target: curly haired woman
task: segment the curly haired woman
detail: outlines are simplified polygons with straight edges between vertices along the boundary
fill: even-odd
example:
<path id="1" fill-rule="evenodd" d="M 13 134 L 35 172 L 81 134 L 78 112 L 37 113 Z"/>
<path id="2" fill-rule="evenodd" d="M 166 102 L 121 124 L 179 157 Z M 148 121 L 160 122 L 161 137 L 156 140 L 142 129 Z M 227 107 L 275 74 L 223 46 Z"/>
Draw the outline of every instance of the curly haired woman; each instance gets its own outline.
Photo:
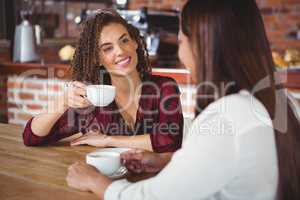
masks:
<path id="1" fill-rule="evenodd" d="M 100 147 L 121 147 L 138 148 L 158 152 L 173 152 L 181 147 L 183 120 L 180 103 L 180 94 L 176 82 L 170 78 L 152 75 L 145 43 L 138 30 L 126 22 L 117 12 L 106 10 L 95 11 L 93 16 L 87 19 L 84 25 L 74 57 L 72 65 L 73 80 L 66 89 L 64 93 L 55 104 L 57 108 L 55 112 L 40 114 L 28 121 L 23 134 L 24 144 L 29 146 L 49 144 L 74 134 L 81 132 L 82 136 L 72 141 L 70 145 L 78 145 L 85 144 Z M 93 107 L 86 97 L 86 84 L 105 84 L 116 86 L 116 97 L 112 103 L 104 107 Z"/>

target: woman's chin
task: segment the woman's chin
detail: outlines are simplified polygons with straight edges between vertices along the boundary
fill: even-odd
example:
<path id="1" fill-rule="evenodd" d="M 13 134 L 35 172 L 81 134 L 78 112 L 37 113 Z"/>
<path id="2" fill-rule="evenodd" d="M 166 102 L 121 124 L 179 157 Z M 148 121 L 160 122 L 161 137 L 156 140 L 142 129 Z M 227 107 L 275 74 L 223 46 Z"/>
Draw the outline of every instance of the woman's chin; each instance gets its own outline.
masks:
<path id="1" fill-rule="evenodd" d="M 125 68 L 120 68 L 122 69 L 119 68 L 114 70 L 113 75 L 124 76 L 131 76 L 133 74 L 137 73 L 137 72 L 136 68 L 127 67 Z"/>

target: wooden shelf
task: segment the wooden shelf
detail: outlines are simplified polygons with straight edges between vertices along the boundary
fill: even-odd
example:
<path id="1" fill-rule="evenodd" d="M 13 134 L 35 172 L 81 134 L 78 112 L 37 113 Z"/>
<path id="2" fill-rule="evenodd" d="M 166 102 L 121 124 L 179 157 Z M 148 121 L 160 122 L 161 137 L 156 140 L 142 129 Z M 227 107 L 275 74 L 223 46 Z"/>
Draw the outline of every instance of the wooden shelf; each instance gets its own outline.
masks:
<path id="1" fill-rule="evenodd" d="M 66 64 L 50 64 L 30 63 L 12 63 L 6 62 L 8 63 L 0 63 L 0 67 L 1 75 L 7 75 L 5 76 L 12 75 L 20 75 L 23 73 L 27 76 L 35 76 L 43 78 L 52 78 L 67 79 L 70 77 L 71 71 L 70 65 Z"/>

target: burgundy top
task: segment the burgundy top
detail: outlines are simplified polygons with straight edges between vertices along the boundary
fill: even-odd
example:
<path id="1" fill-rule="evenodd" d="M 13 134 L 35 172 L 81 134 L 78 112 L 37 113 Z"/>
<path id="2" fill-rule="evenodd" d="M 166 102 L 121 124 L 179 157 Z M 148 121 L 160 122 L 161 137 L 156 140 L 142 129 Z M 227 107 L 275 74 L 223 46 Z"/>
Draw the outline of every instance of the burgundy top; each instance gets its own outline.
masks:
<path id="1" fill-rule="evenodd" d="M 31 127 L 32 119 L 28 121 L 23 133 L 23 141 L 26 146 L 30 146 L 43 145 L 56 142 L 61 139 L 72 135 L 81 132 L 84 134 L 90 130 L 100 130 L 103 134 L 112 135 L 135 135 L 150 134 L 151 142 L 153 148 L 155 152 L 171 152 L 175 151 L 181 147 L 183 126 L 183 118 L 180 100 L 180 93 L 176 82 L 171 78 L 153 75 L 151 75 L 143 82 L 141 94 L 134 127 L 130 127 L 126 124 L 124 119 L 118 110 L 118 107 L 115 101 L 105 107 L 91 107 L 83 109 L 76 109 L 70 108 L 63 114 L 53 126 L 48 135 L 41 137 L 33 134 Z"/>

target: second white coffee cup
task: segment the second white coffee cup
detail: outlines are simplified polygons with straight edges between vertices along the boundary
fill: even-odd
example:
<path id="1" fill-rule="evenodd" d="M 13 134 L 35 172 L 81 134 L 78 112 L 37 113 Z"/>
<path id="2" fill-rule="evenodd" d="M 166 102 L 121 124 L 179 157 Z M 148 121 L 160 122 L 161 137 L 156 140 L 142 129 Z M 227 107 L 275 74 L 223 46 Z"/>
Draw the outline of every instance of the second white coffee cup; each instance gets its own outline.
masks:
<path id="1" fill-rule="evenodd" d="M 105 175 L 110 176 L 117 172 L 121 167 L 120 154 L 115 152 L 93 152 L 86 155 L 86 163 L 93 166 L 98 169 L 101 173 Z"/>

